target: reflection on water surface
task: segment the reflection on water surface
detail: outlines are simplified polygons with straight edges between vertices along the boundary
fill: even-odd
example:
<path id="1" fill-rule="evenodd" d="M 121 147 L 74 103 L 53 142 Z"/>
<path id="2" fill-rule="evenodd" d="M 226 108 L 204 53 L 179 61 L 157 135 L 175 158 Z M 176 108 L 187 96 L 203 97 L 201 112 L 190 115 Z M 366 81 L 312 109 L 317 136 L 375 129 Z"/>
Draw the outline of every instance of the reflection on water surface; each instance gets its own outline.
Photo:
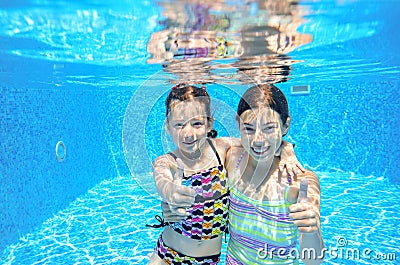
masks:
<path id="1" fill-rule="evenodd" d="M 290 58 L 287 54 L 296 48 L 312 41 L 312 35 L 299 33 L 295 30 L 305 21 L 303 17 L 307 14 L 306 7 L 298 5 L 298 1 L 270 1 L 266 0 L 256 1 L 209 1 L 195 2 L 187 0 L 177 1 L 158 1 L 157 4 L 162 7 L 162 13 L 163 19 L 159 22 L 162 26 L 161 30 L 152 33 L 147 46 L 147 51 L 152 55 L 146 62 L 151 63 L 162 63 L 165 71 L 172 73 L 182 82 L 206 83 L 211 82 L 225 83 L 255 81 L 259 83 L 272 83 L 283 82 L 287 80 L 291 69 L 291 65 L 296 62 Z M 243 78 L 234 74 L 239 70 L 249 77 Z"/>

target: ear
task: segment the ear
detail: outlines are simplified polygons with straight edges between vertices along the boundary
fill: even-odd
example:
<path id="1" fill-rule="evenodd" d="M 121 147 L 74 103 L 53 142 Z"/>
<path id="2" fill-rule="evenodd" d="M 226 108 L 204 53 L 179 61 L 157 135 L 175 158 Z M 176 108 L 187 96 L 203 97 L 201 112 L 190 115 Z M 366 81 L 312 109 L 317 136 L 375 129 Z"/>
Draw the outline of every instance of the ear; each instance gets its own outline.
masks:
<path id="1" fill-rule="evenodd" d="M 170 129 L 169 128 L 168 121 L 166 118 L 164 122 L 164 127 L 168 135 L 171 135 Z"/>
<path id="2" fill-rule="evenodd" d="M 283 123 L 282 131 L 282 135 L 285 136 L 288 132 L 290 126 L 291 120 L 291 119 L 292 118 L 288 117 L 285 123 L 284 125 Z"/>
<path id="3" fill-rule="evenodd" d="M 207 120 L 208 124 L 208 131 L 209 133 L 212 129 L 214 124 L 214 118 L 213 117 L 209 117 Z"/>
<path id="4" fill-rule="evenodd" d="M 235 118 L 236 124 L 238 129 L 240 130 L 240 117 L 236 114 L 235 113 Z"/>

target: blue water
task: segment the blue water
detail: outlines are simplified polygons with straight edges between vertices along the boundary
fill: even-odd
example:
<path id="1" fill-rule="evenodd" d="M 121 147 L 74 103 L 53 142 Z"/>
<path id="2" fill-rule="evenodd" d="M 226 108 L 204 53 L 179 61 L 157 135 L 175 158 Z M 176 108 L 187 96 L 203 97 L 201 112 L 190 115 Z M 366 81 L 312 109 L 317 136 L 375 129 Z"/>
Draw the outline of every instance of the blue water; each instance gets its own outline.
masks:
<path id="1" fill-rule="evenodd" d="M 163 4 L 172 1 L 143 1 L 133 4 L 128 1 L 115 1 L 111 4 L 97 1 L 36 1 L 0 2 L 0 247 L 2 264 L 146 264 L 161 230 L 145 228 L 160 211 L 151 176 L 151 160 L 173 147 L 162 129 L 164 111 L 163 102 L 170 86 L 166 81 L 180 76 L 173 67 L 146 63 L 151 56 L 146 47 L 151 34 L 163 30 Z M 398 264 L 400 259 L 400 219 L 396 205 L 400 198 L 400 118 L 400 59 L 397 14 L 400 7 L 400 1 L 323 1 L 301 1 L 302 22 L 297 29 L 299 33 L 312 35 L 312 41 L 297 47 L 283 56 L 267 55 L 272 66 L 290 65 L 290 75 L 283 77 L 288 80 L 277 85 L 287 94 L 293 120 L 287 140 L 296 143 L 295 151 L 301 162 L 318 174 L 321 184 L 321 217 L 323 237 L 327 248 L 326 264 Z M 238 136 L 232 114 L 245 84 L 206 85 L 212 97 L 217 130 L 221 136 Z M 265 63 L 265 58 L 253 57 L 248 61 L 231 58 L 203 61 L 178 68 L 189 77 L 224 81 L 235 74 L 235 67 Z M 60 163 L 55 156 L 55 145 L 61 140 L 66 146 L 66 160 Z M 253 2 L 241 23 L 252 24 L 258 8 Z M 310 85 L 310 93 L 306 95 L 291 94 L 292 85 Z M 245 4 L 230 2 L 221 7 L 234 6 L 240 10 Z M 269 76 L 264 72 L 258 72 L 267 79 L 282 78 L 280 74 Z M 360 253 L 359 257 L 352 256 L 353 251 Z M 201 69 L 212 69 L 205 73 Z"/>
<path id="2" fill-rule="evenodd" d="M 159 201 L 149 195 L 129 176 L 122 176 L 109 180 L 103 181 L 74 201 L 66 208 L 57 213 L 31 232 L 25 235 L 16 243 L 8 247 L 2 256 L 5 264 L 145 264 L 156 243 L 160 230 L 145 227 L 146 223 L 151 224 L 155 223 L 154 214 L 159 213 Z M 395 264 L 395 261 L 380 263 L 374 258 L 383 253 L 398 256 L 398 243 L 400 239 L 400 231 L 396 229 L 399 219 L 395 203 L 399 198 L 399 188 L 392 186 L 384 177 L 365 176 L 342 172 L 331 173 L 317 172 L 320 178 L 322 191 L 321 208 L 323 235 L 327 250 L 326 255 L 326 264 Z M 348 251 L 359 251 L 357 256 Z M 364 250 L 372 250 L 362 256 Z"/>

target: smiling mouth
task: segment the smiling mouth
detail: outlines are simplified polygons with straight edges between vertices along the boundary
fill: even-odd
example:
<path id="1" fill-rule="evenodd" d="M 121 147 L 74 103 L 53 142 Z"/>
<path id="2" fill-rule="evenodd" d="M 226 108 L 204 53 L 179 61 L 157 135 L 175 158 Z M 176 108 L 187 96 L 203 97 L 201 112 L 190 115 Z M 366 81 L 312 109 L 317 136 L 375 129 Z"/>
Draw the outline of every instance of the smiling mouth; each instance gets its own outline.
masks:
<path id="1" fill-rule="evenodd" d="M 183 144 L 188 145 L 189 145 L 189 146 L 194 144 L 196 141 L 196 140 L 188 142 L 183 142 Z"/>
<path id="2" fill-rule="evenodd" d="M 262 155 L 267 152 L 270 148 L 270 146 L 266 147 L 259 148 L 251 147 L 252 151 L 256 154 L 258 155 Z"/>

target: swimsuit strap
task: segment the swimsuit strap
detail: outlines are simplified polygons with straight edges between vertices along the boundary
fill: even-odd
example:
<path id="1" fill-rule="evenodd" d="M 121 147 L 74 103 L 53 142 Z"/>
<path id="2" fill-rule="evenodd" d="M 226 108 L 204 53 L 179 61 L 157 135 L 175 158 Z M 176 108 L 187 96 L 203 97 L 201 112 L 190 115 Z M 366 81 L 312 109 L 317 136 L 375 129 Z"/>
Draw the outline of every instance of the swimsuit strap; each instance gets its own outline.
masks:
<path id="1" fill-rule="evenodd" d="M 220 166 L 221 165 L 222 165 L 219 155 L 214 146 L 212 143 L 212 141 L 208 138 L 206 138 L 210 146 L 214 152 L 216 156 Z"/>
<path id="2" fill-rule="evenodd" d="M 168 154 L 173 157 L 176 162 L 177 157 L 174 153 L 170 152 Z"/>
<path id="3" fill-rule="evenodd" d="M 159 215 L 155 215 L 155 219 L 160 223 L 158 224 L 154 224 L 152 225 L 148 224 L 144 225 L 147 227 L 156 228 L 164 227 L 170 224 L 170 222 L 165 222 L 164 218 Z"/>
<path id="4" fill-rule="evenodd" d="M 239 167 L 241 160 L 242 160 L 245 153 L 245 150 L 243 150 L 235 166 L 235 169 L 236 171 Z"/>
<path id="5" fill-rule="evenodd" d="M 246 151 L 244 150 L 243 150 L 236 163 L 235 167 L 233 171 L 233 176 L 235 176 L 239 174 L 241 172 L 238 172 L 239 167 L 242 160 Z M 233 190 L 234 186 L 233 183 L 232 183 L 231 187 Z M 238 179 L 234 182 L 237 183 Z M 233 180 L 233 177 L 232 178 Z"/>

